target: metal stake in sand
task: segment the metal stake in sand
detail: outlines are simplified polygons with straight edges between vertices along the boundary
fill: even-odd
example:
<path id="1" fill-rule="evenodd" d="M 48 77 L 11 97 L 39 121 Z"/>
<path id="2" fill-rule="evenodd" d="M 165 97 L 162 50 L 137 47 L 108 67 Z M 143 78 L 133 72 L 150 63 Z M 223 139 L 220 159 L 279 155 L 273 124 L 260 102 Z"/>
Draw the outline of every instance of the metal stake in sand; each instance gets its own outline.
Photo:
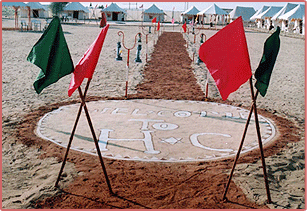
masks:
<path id="1" fill-rule="evenodd" d="M 261 157 L 263 170 L 264 177 L 268 203 L 272 203 L 270 193 L 268 181 L 267 176 L 265 160 L 262 143 L 261 138 L 259 122 L 258 117 L 256 104 L 256 100 L 258 95 L 258 89 L 255 95 L 254 96 L 254 92 L 252 84 L 252 78 L 250 78 L 250 85 L 252 100 L 253 101 L 247 121 L 245 127 L 241 141 L 235 160 L 233 165 L 225 191 L 223 196 L 223 200 L 227 200 L 226 195 L 229 188 L 230 184 L 234 171 L 236 165 L 240 155 L 246 135 L 246 134 L 250 121 L 253 111 L 254 111 L 256 130 L 257 132 L 258 142 L 260 150 Z"/>
<path id="2" fill-rule="evenodd" d="M 128 50 L 127 63 L 126 68 L 127 66 L 126 78 L 126 82 L 125 97 L 128 98 L 128 83 L 129 67 L 130 51 L 131 50 L 136 46 L 137 38 L 137 36 L 141 37 L 141 33 L 136 34 L 134 44 L 131 48 L 127 48 L 125 45 L 124 40 L 124 33 L 123 31 L 119 31 L 118 34 L 118 36 L 121 36 L 122 34 L 122 44 L 125 49 Z"/>
<path id="3" fill-rule="evenodd" d="M 74 126 L 72 131 L 64 158 L 55 186 L 56 187 L 58 187 L 58 184 L 60 180 L 60 177 L 64 169 L 73 138 L 82 112 L 82 108 L 83 106 L 88 122 L 93 138 L 93 139 L 95 143 L 97 153 L 103 170 L 106 180 L 110 193 L 113 194 L 113 193 L 109 179 L 106 170 L 102 157 L 98 142 L 93 126 L 87 107 L 85 103 L 85 99 L 88 89 L 91 79 L 88 79 L 87 84 L 85 88 L 84 94 L 82 94 L 82 91 L 80 87 L 78 87 L 79 95 L 81 100 L 81 104 L 76 118 Z"/>

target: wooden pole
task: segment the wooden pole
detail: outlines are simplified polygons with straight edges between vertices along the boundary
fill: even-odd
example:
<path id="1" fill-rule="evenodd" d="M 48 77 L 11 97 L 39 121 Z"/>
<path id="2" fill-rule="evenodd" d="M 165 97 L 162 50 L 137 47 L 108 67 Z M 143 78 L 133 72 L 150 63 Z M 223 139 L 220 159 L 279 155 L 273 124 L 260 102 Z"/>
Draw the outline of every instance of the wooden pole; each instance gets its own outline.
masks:
<path id="1" fill-rule="evenodd" d="M 241 141 L 235 160 L 233 165 L 225 191 L 223 196 L 223 200 L 227 200 L 226 196 L 234 171 L 236 165 L 242 149 L 248 127 L 253 111 L 254 111 L 256 129 L 257 131 L 258 142 L 260 150 L 264 177 L 268 203 L 272 203 L 271 199 L 268 182 L 265 162 L 263 150 L 261 138 L 259 123 L 257 112 L 256 101 L 258 94 L 258 89 L 255 95 L 254 96 L 254 92 L 252 82 L 252 78 L 250 78 L 250 85 L 252 100 L 253 101 L 247 121 L 245 127 Z"/>
<path id="2" fill-rule="evenodd" d="M 240 155 L 246 135 L 247 131 L 250 121 L 254 107 L 253 104 L 252 104 L 247 120 L 244 131 L 242 137 L 240 145 L 236 155 L 236 157 L 231 171 L 226 188 L 223 196 L 223 200 L 225 200 L 227 199 L 226 196 L 228 189 L 230 185 L 230 184 L 234 171 L 236 165 Z M 257 90 L 256 95 L 255 99 L 256 97 L 257 99 L 258 92 Z"/>
<path id="3" fill-rule="evenodd" d="M 108 187 L 111 194 L 114 194 L 112 190 L 111 186 L 107 173 L 102 157 L 98 142 L 90 117 L 87 107 L 85 103 L 84 97 L 83 95 L 80 87 L 78 87 L 79 95 L 81 99 L 83 106 L 84 104 L 84 109 L 89 126 L 94 140 L 98 156 L 103 170 Z"/>
<path id="4" fill-rule="evenodd" d="M 58 187 L 59 180 L 64 168 L 71 145 L 80 116 L 81 115 L 82 107 L 84 107 L 84 109 L 86 116 L 95 144 L 98 156 L 104 173 L 109 190 L 112 195 L 113 193 L 108 176 L 106 170 L 102 157 L 98 142 L 90 117 L 87 107 L 85 103 L 85 99 L 88 88 L 91 80 L 89 79 L 88 81 L 83 95 L 80 87 L 78 87 L 79 94 L 81 101 L 81 105 L 80 105 L 76 120 L 70 138 L 67 148 L 61 168 L 56 182 L 55 186 Z"/>
<path id="5" fill-rule="evenodd" d="M 256 99 L 254 95 L 253 85 L 252 82 L 252 77 L 250 80 L 250 86 L 253 103 L 254 111 L 255 121 L 257 133 L 259 146 L 260 150 L 262 164 L 264 177 L 266 190 L 267 196 L 267 201 L 268 203 L 272 203 L 270 193 L 268 181 L 266 169 L 265 159 L 264 154 L 261 137 L 259 122 L 257 112 Z"/>
<path id="6" fill-rule="evenodd" d="M 71 145 L 73 139 L 78 123 L 79 119 L 81 115 L 83 104 L 82 102 L 81 104 L 78 111 L 77 116 L 75 121 L 74 126 L 69 139 L 69 144 L 68 142 L 67 148 L 62 165 L 56 182 L 55 185 L 55 187 L 58 187 L 58 184 L 60 180 L 60 176 L 61 176 L 65 166 L 67 159 L 68 155 Z M 90 82 L 90 78 L 87 82 L 84 93 L 84 97 L 86 97 L 86 96 Z"/>

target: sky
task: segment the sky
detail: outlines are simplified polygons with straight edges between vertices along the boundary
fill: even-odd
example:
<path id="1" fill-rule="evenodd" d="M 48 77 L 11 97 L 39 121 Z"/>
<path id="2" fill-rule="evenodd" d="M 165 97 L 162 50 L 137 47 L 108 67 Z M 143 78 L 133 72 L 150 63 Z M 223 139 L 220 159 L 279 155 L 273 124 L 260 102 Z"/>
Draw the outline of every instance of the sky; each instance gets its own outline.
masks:
<path id="1" fill-rule="evenodd" d="M 290 1 L 283 1 L 261 2 L 251 2 L 245 1 L 247 2 L 116 2 L 121 8 L 125 9 L 132 8 L 139 8 L 142 4 L 144 9 L 150 8 L 149 7 L 153 4 L 154 4 L 159 8 L 163 10 L 173 10 L 174 7 L 176 12 L 177 11 L 184 11 L 188 9 L 192 6 L 194 6 L 199 10 L 201 11 L 209 7 L 214 3 L 218 6 L 222 8 L 233 9 L 237 6 L 241 6 L 252 7 L 256 10 L 260 9 L 263 5 L 270 6 L 283 6 Z M 93 7 L 95 7 L 98 3 L 99 7 L 101 5 L 105 6 L 110 4 L 113 2 L 92 2 L 88 1 L 90 2 L 80 2 L 85 6 L 89 6 L 91 2 Z M 301 4 L 305 3 L 304 0 L 300 1 L 302 2 L 289 2 L 292 3 Z M 51 2 L 40 2 L 43 4 L 49 3 Z"/>

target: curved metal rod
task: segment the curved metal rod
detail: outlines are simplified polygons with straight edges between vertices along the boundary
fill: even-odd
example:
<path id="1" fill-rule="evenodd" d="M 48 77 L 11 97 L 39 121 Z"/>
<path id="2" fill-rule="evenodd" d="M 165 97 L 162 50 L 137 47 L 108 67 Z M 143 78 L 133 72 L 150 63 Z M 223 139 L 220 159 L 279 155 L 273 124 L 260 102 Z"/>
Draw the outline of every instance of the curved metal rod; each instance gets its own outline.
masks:
<path id="1" fill-rule="evenodd" d="M 134 48 L 136 44 L 137 40 L 137 36 L 140 35 L 141 35 L 141 33 L 137 33 L 135 37 L 135 39 L 133 47 L 129 48 L 126 47 L 124 41 L 124 32 L 120 31 L 118 32 L 118 36 L 119 36 L 123 35 L 122 39 L 122 43 L 123 47 L 127 50 L 130 50 Z"/>

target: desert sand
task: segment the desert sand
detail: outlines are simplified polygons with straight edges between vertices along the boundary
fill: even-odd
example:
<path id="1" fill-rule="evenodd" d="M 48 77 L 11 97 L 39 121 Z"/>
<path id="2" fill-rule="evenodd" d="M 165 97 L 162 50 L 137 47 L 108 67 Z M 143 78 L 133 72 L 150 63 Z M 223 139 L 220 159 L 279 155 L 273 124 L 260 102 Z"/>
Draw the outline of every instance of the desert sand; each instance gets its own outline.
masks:
<path id="1" fill-rule="evenodd" d="M 28 140 L 17 138 L 21 131 L 28 131 L 36 126 L 25 117 L 32 113 L 38 113 L 41 107 L 47 107 L 56 103 L 67 104 L 78 101 L 77 91 L 70 98 L 66 95 L 71 77 L 67 76 L 47 88 L 39 95 L 34 91 L 33 84 L 39 71 L 37 67 L 25 60 L 27 56 L 33 46 L 41 36 L 41 32 L 2 31 L 2 196 L 2 208 L 38 208 L 35 204 L 40 200 L 57 195 L 60 191 L 53 186 L 62 161 L 57 158 L 63 156 L 56 147 L 48 143 L 49 153 L 38 145 L 30 143 L 34 136 L 33 130 L 27 133 L 33 133 Z M 265 98 L 258 97 L 258 108 L 279 118 L 284 119 L 296 128 L 296 134 L 288 134 L 283 139 L 289 138 L 288 143 L 281 150 L 266 158 L 273 204 L 268 204 L 268 208 L 288 209 L 305 208 L 305 184 L 304 180 L 305 164 L 304 158 L 305 146 L 304 138 L 305 106 L 305 39 L 298 37 L 290 37 L 282 35 L 280 51 L 276 62 L 268 92 Z M 116 43 L 121 39 L 117 34 L 121 29 L 125 34 L 125 42 L 127 47 L 132 47 L 135 34 L 140 30 L 139 26 L 132 24 L 121 24 L 111 23 L 89 91 L 87 96 L 96 97 L 122 98 L 125 92 L 126 70 L 125 60 L 128 52 L 122 48 L 123 62 L 115 62 L 116 52 Z M 261 205 L 265 203 L 266 197 L 262 174 L 261 163 L 259 158 L 252 162 L 239 164 L 236 169 L 234 177 L 235 184 L 242 190 L 248 199 Z M 101 30 L 95 22 L 91 24 L 69 25 L 63 24 L 64 33 L 74 64 L 78 62 Z M 256 69 L 262 55 L 263 43 L 270 33 L 258 32 L 246 28 L 246 35 L 251 62 L 252 70 Z M 145 40 L 143 35 L 142 63 L 136 65 L 133 61 L 136 54 L 136 47 L 131 52 L 131 64 L 129 74 L 129 94 L 137 94 L 137 86 L 142 83 L 144 78 L 143 71 L 146 65 L 145 58 Z M 60 180 L 63 189 L 89 171 L 84 166 L 82 171 L 72 162 L 68 162 L 65 168 L 64 179 Z M 228 102 L 248 108 L 251 103 L 249 85 L 246 83 L 238 90 L 230 95 Z M 191 63 L 196 80 L 204 93 L 207 74 L 204 64 Z M 189 42 L 187 51 L 191 59 L 194 51 L 199 48 L 199 36 L 195 45 L 193 43 L 193 35 L 182 35 Z M 209 98 L 213 100 L 221 100 L 213 80 L 210 75 L 209 80 Z M 151 54 L 154 50 L 154 44 L 158 38 L 150 34 L 148 48 Z M 14 20 L 2 19 L 3 28 L 13 26 Z M 164 31 L 182 31 L 180 27 L 165 27 Z M 204 30 L 207 38 L 215 34 L 217 30 Z M 126 202 L 112 207 L 119 208 L 131 208 Z M 188 204 L 180 203 L 173 206 L 179 208 L 189 208 Z M 170 164 L 167 168 L 175 174 L 177 167 Z M 27 120 L 29 128 L 20 128 L 20 125 L 27 125 Z M 228 169 L 224 169 L 223 173 L 229 174 L 229 164 Z M 140 170 L 142 164 L 136 163 Z M 133 169 L 133 163 L 128 165 Z M 114 164 L 123 165 L 116 161 Z M 148 170 L 154 166 L 150 164 Z M 162 165 L 157 169 L 164 169 Z M 111 160 L 107 164 L 115 162 Z"/>

